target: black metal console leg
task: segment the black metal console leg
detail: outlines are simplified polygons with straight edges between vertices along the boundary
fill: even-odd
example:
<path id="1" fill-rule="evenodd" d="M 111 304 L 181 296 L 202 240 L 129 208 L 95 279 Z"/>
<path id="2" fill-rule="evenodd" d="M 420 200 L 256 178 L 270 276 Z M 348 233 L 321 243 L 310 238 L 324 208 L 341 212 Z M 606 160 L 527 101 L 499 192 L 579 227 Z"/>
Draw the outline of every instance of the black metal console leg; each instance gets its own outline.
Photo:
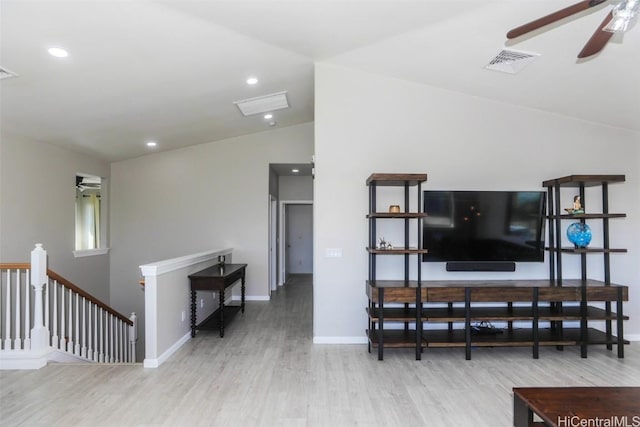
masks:
<path id="1" fill-rule="evenodd" d="M 617 336 L 617 348 L 618 358 L 624 358 L 624 343 L 623 322 L 624 318 L 623 311 L 623 290 L 620 286 L 617 291 L 616 312 Z"/>
<path id="2" fill-rule="evenodd" d="M 539 356 L 539 288 L 535 287 L 533 290 L 533 323 L 532 327 L 533 331 L 533 358 L 538 360 Z"/>
<path id="3" fill-rule="evenodd" d="M 471 360 L 471 304 L 471 288 L 465 288 L 465 356 L 466 360 Z"/>
<path id="4" fill-rule="evenodd" d="M 384 288 L 378 288 L 378 295 L 379 299 L 378 304 L 379 315 L 378 320 L 379 318 L 378 327 L 378 360 L 383 360 L 384 339 L 383 334 L 384 336 Z"/>

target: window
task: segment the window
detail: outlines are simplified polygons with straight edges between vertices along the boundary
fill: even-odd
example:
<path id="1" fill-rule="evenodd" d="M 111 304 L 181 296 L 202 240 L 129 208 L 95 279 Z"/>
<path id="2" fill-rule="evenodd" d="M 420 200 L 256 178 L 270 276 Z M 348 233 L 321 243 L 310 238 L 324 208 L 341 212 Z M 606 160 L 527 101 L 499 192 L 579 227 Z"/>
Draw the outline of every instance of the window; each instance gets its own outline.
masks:
<path id="1" fill-rule="evenodd" d="M 105 203 L 103 192 L 104 180 L 96 176 L 83 175 L 77 174 L 76 179 L 75 222 L 75 256 L 84 256 L 102 254 L 108 251 L 104 241 L 105 229 L 102 212 L 106 210 L 104 207 Z"/>

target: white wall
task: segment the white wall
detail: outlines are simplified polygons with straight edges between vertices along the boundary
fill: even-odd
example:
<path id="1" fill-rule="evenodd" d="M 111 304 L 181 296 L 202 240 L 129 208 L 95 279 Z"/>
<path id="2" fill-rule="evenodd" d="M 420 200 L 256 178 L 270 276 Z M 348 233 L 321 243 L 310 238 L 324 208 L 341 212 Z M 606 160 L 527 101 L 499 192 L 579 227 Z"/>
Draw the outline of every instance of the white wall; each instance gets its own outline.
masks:
<path id="1" fill-rule="evenodd" d="M 313 178 L 310 176 L 279 176 L 279 188 L 278 195 L 280 200 L 286 201 L 290 200 L 299 201 L 303 200 L 305 201 L 309 201 L 313 200 Z"/>
<path id="2" fill-rule="evenodd" d="M 42 243 L 48 254 L 49 267 L 105 303 L 109 303 L 109 254 L 78 258 L 74 258 L 75 240 L 75 180 L 76 172 L 109 178 L 109 164 L 86 155 L 51 145 L 3 137 L 0 143 L 0 228 L 0 262 L 29 262 L 34 243 Z"/>
<path id="3" fill-rule="evenodd" d="M 314 254 L 314 341 L 319 342 L 364 342 L 367 265 L 366 247 L 368 229 L 365 217 L 368 205 L 366 179 L 372 172 L 428 173 L 429 179 L 424 189 L 541 190 L 542 180 L 573 174 L 626 173 L 627 183 L 610 186 L 610 210 L 628 213 L 628 218 L 611 222 L 611 245 L 629 248 L 626 255 L 612 255 L 612 281 L 630 286 L 630 301 L 624 308 L 632 317 L 625 325 L 627 333 L 640 337 L 640 239 L 640 204 L 638 200 L 640 177 L 640 134 L 533 110 L 529 110 L 427 86 L 324 64 L 316 64 L 315 144 L 316 174 L 314 190 Z M 424 264 L 424 277 L 437 279 L 516 278 L 547 278 L 547 263 L 519 263 L 515 273 L 446 273 L 442 263 Z M 579 277 L 578 257 L 565 261 L 565 276 Z M 343 258 L 324 258 L 325 248 L 343 248 Z M 394 274 L 393 260 L 380 266 L 381 276 Z M 590 271 L 596 276 L 600 259 L 589 258 Z M 397 201 L 392 194 L 383 194 L 383 202 Z M 572 194 L 566 194 L 568 207 Z"/>
<path id="4" fill-rule="evenodd" d="M 269 163 L 299 163 L 308 160 L 313 152 L 313 123 L 299 125 L 155 154 L 111 164 L 111 240 L 112 244 L 111 267 L 111 301 L 115 308 L 138 313 L 140 319 L 144 319 L 144 297 L 137 283 L 140 277 L 138 266 L 156 261 L 223 247 L 234 248 L 234 261 L 247 264 L 246 296 L 250 299 L 267 299 L 269 294 L 268 283 L 268 255 Z"/>

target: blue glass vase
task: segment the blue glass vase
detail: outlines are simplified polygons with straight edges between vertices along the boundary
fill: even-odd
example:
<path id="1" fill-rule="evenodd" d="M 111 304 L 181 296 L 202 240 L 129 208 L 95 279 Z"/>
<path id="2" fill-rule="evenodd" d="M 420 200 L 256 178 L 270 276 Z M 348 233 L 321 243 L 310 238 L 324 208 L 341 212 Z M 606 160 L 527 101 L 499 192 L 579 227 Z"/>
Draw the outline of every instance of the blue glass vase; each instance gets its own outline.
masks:
<path id="1" fill-rule="evenodd" d="M 588 246 L 592 238 L 592 233 L 590 227 L 584 223 L 577 222 L 571 224 L 567 229 L 567 236 L 570 242 L 572 243 L 577 247 L 583 248 Z"/>

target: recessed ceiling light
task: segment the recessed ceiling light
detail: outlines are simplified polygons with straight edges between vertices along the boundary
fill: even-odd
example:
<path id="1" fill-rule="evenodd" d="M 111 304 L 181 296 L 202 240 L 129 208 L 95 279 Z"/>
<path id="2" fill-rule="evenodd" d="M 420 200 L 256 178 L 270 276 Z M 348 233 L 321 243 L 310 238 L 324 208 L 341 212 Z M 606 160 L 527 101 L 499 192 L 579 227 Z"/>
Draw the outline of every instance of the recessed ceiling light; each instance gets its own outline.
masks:
<path id="1" fill-rule="evenodd" d="M 150 141 L 146 143 L 147 147 L 156 147 L 157 145 L 158 144 L 154 141 Z"/>
<path id="2" fill-rule="evenodd" d="M 57 47 L 52 47 L 48 49 L 48 53 L 54 57 L 63 58 L 68 56 L 68 52 L 64 49 Z"/>
<path id="3" fill-rule="evenodd" d="M 299 173 L 299 169 L 292 169 L 291 172 L 294 173 Z"/>
<path id="4" fill-rule="evenodd" d="M 258 79 L 254 77 L 251 77 L 246 80 L 246 83 L 250 85 L 254 85 L 258 83 Z"/>
<path id="5" fill-rule="evenodd" d="M 265 114 L 264 117 L 264 119 L 270 119 L 274 116 L 271 114 Z"/>

